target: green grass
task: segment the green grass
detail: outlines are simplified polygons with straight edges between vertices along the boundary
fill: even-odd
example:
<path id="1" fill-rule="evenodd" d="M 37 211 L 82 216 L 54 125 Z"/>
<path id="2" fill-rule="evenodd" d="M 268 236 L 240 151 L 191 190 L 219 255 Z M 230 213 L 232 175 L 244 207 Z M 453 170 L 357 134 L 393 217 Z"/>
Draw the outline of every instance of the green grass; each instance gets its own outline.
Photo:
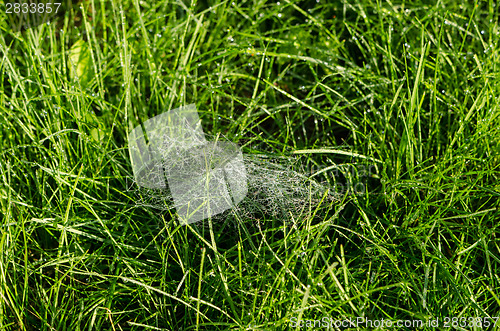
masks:
<path id="1" fill-rule="evenodd" d="M 449 317 L 486 318 L 500 316 L 500 266 L 499 229 L 500 209 L 499 6 L 493 1 L 386 2 L 356 1 L 233 1 L 191 4 L 181 1 L 86 1 L 74 7 L 59 20 L 17 33 L 1 22 L 0 43 L 0 185 L 1 221 L 0 244 L 0 329 L 5 330 L 289 330 L 293 320 L 368 318 L 374 320 L 426 320 Z M 295 157 L 296 163 L 336 190 L 361 183 L 364 192 L 342 194 L 338 201 L 315 201 L 299 212 L 276 218 L 263 215 L 229 216 L 221 221 L 179 226 L 174 210 L 164 212 L 138 205 L 131 183 L 132 172 L 127 149 L 127 134 L 131 129 L 155 115 L 192 102 L 197 105 L 205 132 L 237 142 L 247 154 L 255 151 Z M 370 169 L 369 177 L 352 169 Z"/>

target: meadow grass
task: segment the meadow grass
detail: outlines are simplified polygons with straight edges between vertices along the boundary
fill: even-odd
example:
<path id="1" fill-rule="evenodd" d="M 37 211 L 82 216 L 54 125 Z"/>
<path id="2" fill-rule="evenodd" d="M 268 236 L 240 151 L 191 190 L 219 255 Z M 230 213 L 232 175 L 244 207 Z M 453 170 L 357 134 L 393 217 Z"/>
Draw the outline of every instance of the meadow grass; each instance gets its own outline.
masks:
<path id="1" fill-rule="evenodd" d="M 461 318 L 456 329 L 470 330 L 463 318 L 482 318 L 483 328 L 500 314 L 500 250 L 498 242 L 500 207 L 499 10 L 495 2 L 437 1 L 393 2 L 351 1 L 224 1 L 220 2 L 84 0 L 55 21 L 15 33 L 3 22 L 0 34 L 0 201 L 1 205 L 0 262 L 0 329 L 8 330 L 293 330 L 292 321 L 321 319 L 422 320 Z M 241 146 L 244 152 L 293 158 L 313 178 L 330 186 L 340 198 L 312 200 L 299 211 L 280 216 L 246 213 L 180 227 L 174 210 L 160 211 L 137 203 L 127 148 L 127 132 L 155 115 L 192 102 L 197 105 L 205 133 L 220 134 Z"/>

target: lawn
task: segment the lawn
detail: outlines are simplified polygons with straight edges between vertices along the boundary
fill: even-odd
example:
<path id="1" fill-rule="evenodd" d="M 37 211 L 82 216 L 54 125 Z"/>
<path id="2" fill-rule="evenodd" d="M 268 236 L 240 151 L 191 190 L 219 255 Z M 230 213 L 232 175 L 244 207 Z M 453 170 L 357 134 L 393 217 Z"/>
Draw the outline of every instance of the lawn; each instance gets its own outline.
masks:
<path id="1" fill-rule="evenodd" d="M 300 1 L 296 0 L 192 1 L 86 0 L 62 8 L 57 17 L 19 31 L 8 23 L 15 15 L 0 5 L 0 330 L 215 330 L 364 329 L 431 330 L 448 327 L 460 330 L 500 329 L 500 226 L 500 103 L 500 44 L 499 5 L 494 1 Z M 134 180 L 128 148 L 129 132 L 154 116 L 191 103 L 197 107 L 204 132 L 213 139 L 223 139 L 238 144 L 244 154 L 250 183 L 247 198 L 234 209 L 190 225 L 181 225 L 173 206 L 157 207 Z"/>

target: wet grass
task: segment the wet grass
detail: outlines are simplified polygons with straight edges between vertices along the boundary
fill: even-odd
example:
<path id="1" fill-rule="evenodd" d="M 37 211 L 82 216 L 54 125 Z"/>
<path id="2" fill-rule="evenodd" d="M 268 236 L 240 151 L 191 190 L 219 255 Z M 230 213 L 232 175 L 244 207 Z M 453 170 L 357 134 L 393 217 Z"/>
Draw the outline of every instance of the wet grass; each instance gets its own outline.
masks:
<path id="1" fill-rule="evenodd" d="M 495 2 L 439 2 L 385 3 L 333 1 L 258 1 L 193 3 L 164 1 L 151 2 L 137 1 L 86 1 L 66 12 L 63 19 L 16 33 L 3 22 L 0 35 L 0 193 L 1 197 L 0 326 L 6 330 L 70 330 L 291 329 L 297 322 L 323 319 L 427 320 L 457 317 L 457 329 L 472 329 L 468 323 L 493 323 L 500 306 L 500 254 L 498 244 L 500 143 L 498 9 Z M 174 210 L 163 212 L 136 204 L 137 198 L 130 189 L 131 168 L 127 148 L 127 133 L 142 122 L 165 111 L 192 103 L 197 104 L 205 133 L 222 134 L 249 153 L 257 151 L 292 157 L 315 179 L 327 183 L 342 196 L 338 201 L 318 200 L 297 213 L 271 218 L 259 214 L 179 227 Z"/>

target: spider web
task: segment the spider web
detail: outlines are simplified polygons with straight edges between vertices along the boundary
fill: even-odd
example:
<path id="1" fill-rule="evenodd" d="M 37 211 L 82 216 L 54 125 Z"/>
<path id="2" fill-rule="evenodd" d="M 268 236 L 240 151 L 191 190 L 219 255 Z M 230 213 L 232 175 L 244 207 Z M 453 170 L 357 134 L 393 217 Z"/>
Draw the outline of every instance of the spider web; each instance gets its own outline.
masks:
<path id="1" fill-rule="evenodd" d="M 232 213 L 241 218 L 273 217 L 280 218 L 299 211 L 311 203 L 317 203 L 323 198 L 330 200 L 338 198 L 327 186 L 310 179 L 302 173 L 296 159 L 242 153 L 238 146 L 219 135 L 207 140 L 201 128 L 200 121 L 194 104 L 169 111 L 146 121 L 143 126 L 136 127 L 129 135 L 129 149 L 134 175 L 136 205 L 163 210 L 175 210 L 181 224 L 187 224 L 214 217 L 223 218 Z"/>

